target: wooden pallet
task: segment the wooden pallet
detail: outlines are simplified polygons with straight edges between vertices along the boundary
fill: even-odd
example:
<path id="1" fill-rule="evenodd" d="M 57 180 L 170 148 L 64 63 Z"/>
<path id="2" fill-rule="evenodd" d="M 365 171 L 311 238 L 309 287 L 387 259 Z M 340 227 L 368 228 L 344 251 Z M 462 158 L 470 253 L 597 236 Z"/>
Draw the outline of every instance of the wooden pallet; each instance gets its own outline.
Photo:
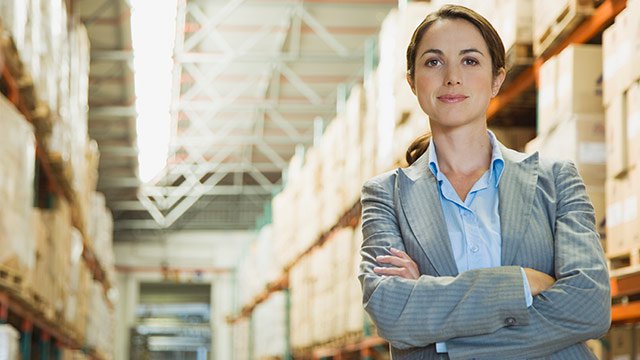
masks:
<path id="1" fill-rule="evenodd" d="M 554 45 L 561 41 L 582 22 L 585 18 L 593 13 L 594 9 L 594 4 L 593 0 L 569 0 L 564 7 L 542 33 L 538 34 L 534 34 L 533 45 L 534 54 L 538 57 L 542 55 Z"/>
<path id="2" fill-rule="evenodd" d="M 610 271 L 610 276 L 613 278 L 629 275 L 640 272 L 640 247 L 630 248 L 630 249 L 613 254 L 607 254 L 608 264 Z"/>
<path id="3" fill-rule="evenodd" d="M 505 64 L 507 71 L 507 75 L 503 84 L 502 85 L 502 89 L 504 89 L 511 83 L 526 69 L 532 66 L 534 62 L 533 50 L 531 42 L 527 44 L 523 43 L 517 43 L 506 50 Z"/>
<path id="4" fill-rule="evenodd" d="M 5 265 L 0 265 L 0 286 L 10 291 L 20 294 L 25 286 L 25 279 L 22 273 L 19 272 L 12 268 Z"/>
<path id="5" fill-rule="evenodd" d="M 51 321 L 56 320 L 56 314 L 52 304 L 46 299 L 29 287 L 25 287 L 22 292 L 21 296 L 25 302 L 42 314 L 45 319 Z"/>

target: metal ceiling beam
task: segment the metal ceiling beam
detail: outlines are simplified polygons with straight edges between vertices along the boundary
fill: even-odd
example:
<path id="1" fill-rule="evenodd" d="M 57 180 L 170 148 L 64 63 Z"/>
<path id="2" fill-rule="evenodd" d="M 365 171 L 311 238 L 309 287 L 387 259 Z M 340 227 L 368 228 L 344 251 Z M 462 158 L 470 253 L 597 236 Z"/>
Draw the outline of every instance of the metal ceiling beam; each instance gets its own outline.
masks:
<path id="1" fill-rule="evenodd" d="M 313 135 L 309 136 L 301 135 L 300 134 L 279 136 L 267 135 L 261 137 L 253 135 L 242 136 L 234 135 L 218 135 L 216 133 L 213 137 L 203 136 L 180 136 L 171 144 L 174 149 L 188 146 L 192 148 L 207 148 L 218 145 L 230 144 L 231 145 L 240 145 L 259 144 L 265 142 L 276 145 L 286 145 L 311 144 L 313 140 Z"/>
<path id="2" fill-rule="evenodd" d="M 278 191 L 281 187 L 281 185 L 276 185 L 267 186 L 255 185 L 228 185 L 212 187 L 203 194 L 209 196 L 218 195 L 271 195 L 274 191 Z M 147 209 L 140 201 L 130 200 L 125 201 L 113 201 L 109 202 L 109 207 L 115 211 L 146 211 Z"/>
<path id="3" fill-rule="evenodd" d="M 96 49 L 91 51 L 91 58 L 90 56 L 91 61 L 133 61 L 133 50 L 127 50 L 115 49 L 111 50 L 101 49 Z"/>
<path id="4" fill-rule="evenodd" d="M 291 104 L 275 103 L 270 100 L 266 100 L 260 103 L 244 104 L 228 104 L 220 107 L 220 111 L 231 112 L 250 112 L 272 110 L 277 110 L 282 113 L 304 113 L 318 115 L 334 114 L 336 110 L 335 108 L 335 104 L 323 104 L 319 105 L 309 104 Z M 181 102 L 177 107 L 178 112 L 186 110 L 203 111 L 210 110 L 216 106 L 218 106 L 207 101 L 190 101 L 186 102 Z"/>
<path id="5" fill-rule="evenodd" d="M 125 105 L 121 106 L 90 106 L 89 111 L 89 116 L 92 117 L 136 117 L 137 113 L 135 105 Z"/>
<path id="6" fill-rule="evenodd" d="M 224 63 L 232 61 L 235 63 L 245 63 L 249 64 L 256 63 L 263 64 L 267 63 L 274 64 L 279 64 L 292 62 L 307 63 L 362 63 L 364 56 L 361 52 L 355 53 L 337 54 L 331 53 L 325 54 L 301 55 L 285 53 L 277 55 L 270 53 L 252 53 L 242 56 L 234 58 L 230 58 L 226 55 L 215 54 L 211 53 L 189 52 L 184 52 L 175 54 L 175 60 L 182 63 Z"/>

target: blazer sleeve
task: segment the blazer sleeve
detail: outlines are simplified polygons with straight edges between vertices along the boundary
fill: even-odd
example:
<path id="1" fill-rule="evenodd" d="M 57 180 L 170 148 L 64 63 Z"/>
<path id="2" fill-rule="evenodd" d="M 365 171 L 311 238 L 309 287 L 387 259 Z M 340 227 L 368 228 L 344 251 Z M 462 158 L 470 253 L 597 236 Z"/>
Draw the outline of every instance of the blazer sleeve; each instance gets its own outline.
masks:
<path id="1" fill-rule="evenodd" d="M 362 258 L 359 277 L 363 290 L 363 306 L 376 325 L 380 335 L 389 341 L 392 346 L 401 349 L 425 346 L 452 338 L 491 333 L 506 326 L 522 327 L 528 324 L 530 316 L 526 308 L 521 271 L 517 266 L 502 267 L 467 271 L 455 277 L 438 277 L 422 275 L 418 280 L 409 280 L 394 276 L 381 276 L 373 272 L 373 268 L 381 265 L 376 262 L 376 256 L 389 253 L 388 248 L 393 247 L 404 250 L 403 240 L 399 229 L 392 197 L 380 184 L 370 180 L 364 185 L 362 193 L 363 217 L 362 229 L 364 238 L 361 248 Z"/>
<path id="2" fill-rule="evenodd" d="M 552 354 L 564 348 L 604 335 L 609 330 L 611 305 L 608 270 L 598 235 L 595 229 L 595 215 L 584 185 L 574 165 L 564 161 L 556 172 L 557 206 L 555 225 L 555 258 L 554 262 L 556 282 L 552 287 L 535 297 L 533 304 L 529 309 L 530 323 L 526 326 L 501 328 L 494 333 L 477 336 L 456 338 L 446 342 L 451 359 L 494 359 L 498 353 L 501 359 L 544 356 Z"/>

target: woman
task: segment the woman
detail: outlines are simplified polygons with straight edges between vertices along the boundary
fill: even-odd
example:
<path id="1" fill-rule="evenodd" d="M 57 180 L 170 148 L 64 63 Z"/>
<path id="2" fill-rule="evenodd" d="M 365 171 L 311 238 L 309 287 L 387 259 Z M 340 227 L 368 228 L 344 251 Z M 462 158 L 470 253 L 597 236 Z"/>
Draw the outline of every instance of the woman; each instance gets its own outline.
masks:
<path id="1" fill-rule="evenodd" d="M 362 260 L 360 277 L 364 306 L 376 325 L 380 335 L 390 341 L 393 359 L 596 359 L 583 342 L 607 333 L 610 323 L 610 297 L 608 273 L 595 225 L 595 215 L 581 179 L 571 162 L 540 159 L 537 154 L 527 155 L 505 148 L 487 128 L 486 112 L 491 98 L 496 96 L 505 77 L 505 51 L 499 36 L 487 20 L 471 10 L 460 6 L 445 6 L 425 19 L 416 30 L 407 51 L 407 79 L 422 109 L 429 117 L 431 136 L 420 137 L 407 151 L 410 167 L 385 173 L 366 182 L 362 191 L 364 241 L 361 248 Z"/>

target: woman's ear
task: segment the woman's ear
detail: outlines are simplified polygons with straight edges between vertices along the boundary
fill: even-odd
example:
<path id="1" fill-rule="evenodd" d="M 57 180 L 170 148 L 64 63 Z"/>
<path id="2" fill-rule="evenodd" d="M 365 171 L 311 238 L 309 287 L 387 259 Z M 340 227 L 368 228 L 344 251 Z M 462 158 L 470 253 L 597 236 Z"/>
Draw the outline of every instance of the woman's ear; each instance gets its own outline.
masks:
<path id="1" fill-rule="evenodd" d="M 416 95 L 415 87 L 414 85 L 414 81 L 410 72 L 407 72 L 406 77 L 406 79 L 414 95 Z"/>
<path id="2" fill-rule="evenodd" d="M 494 77 L 492 87 L 492 96 L 490 97 L 494 98 L 498 93 L 505 79 L 506 75 L 506 71 L 504 68 L 500 68 L 497 75 Z"/>

